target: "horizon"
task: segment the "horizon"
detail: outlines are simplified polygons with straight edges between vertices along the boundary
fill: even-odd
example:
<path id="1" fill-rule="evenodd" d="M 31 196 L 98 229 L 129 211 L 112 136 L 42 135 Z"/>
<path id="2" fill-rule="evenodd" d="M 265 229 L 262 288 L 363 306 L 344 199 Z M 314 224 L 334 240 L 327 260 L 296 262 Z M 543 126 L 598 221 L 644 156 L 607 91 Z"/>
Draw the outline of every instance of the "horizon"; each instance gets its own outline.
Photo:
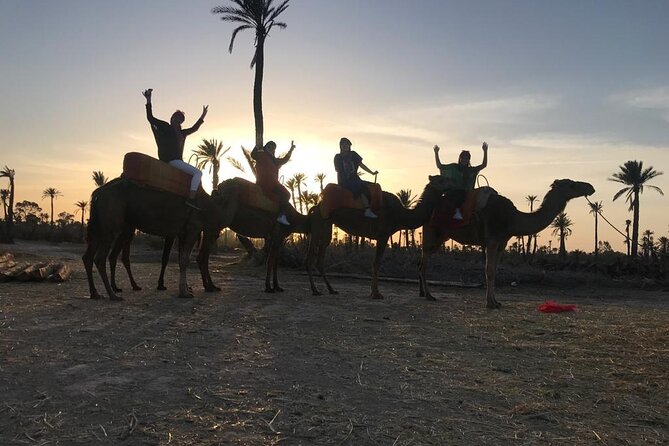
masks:
<path id="1" fill-rule="evenodd" d="M 332 162 L 340 137 L 347 136 L 388 193 L 406 189 L 420 195 L 428 175 L 437 173 L 432 147 L 439 144 L 442 163 L 455 161 L 461 149 L 471 150 L 473 166 L 482 162 L 481 142 L 490 144 L 488 165 L 482 174 L 499 193 L 512 200 L 519 210 L 529 211 L 525 196 L 536 194 L 540 202 L 554 179 L 565 178 L 589 182 L 597 189 L 590 201 L 603 201 L 603 214 L 620 229 L 631 215 L 624 197 L 611 201 L 622 185 L 607 180 L 628 160 L 639 160 L 663 173 L 669 165 L 669 89 L 667 52 L 669 5 L 665 2 L 585 4 L 573 1 L 553 5 L 522 1 L 504 5 L 494 1 L 450 2 L 427 0 L 410 6 L 397 0 L 372 2 L 309 0 L 292 0 L 281 18 L 289 27 L 274 30 L 267 39 L 263 94 L 265 140 L 277 141 L 277 153 L 285 152 L 293 139 L 297 150 L 279 175 L 288 178 L 299 171 L 308 175 L 310 190 L 317 191 L 314 174 L 326 173 L 326 182 L 337 181 Z M 176 108 L 184 110 L 189 127 L 206 104 L 210 111 L 201 129 L 186 140 L 184 161 L 203 139 L 216 139 L 231 147 L 230 154 L 244 163 L 240 147 L 253 148 L 254 140 L 252 101 L 253 71 L 249 69 L 253 48 L 252 33 L 240 32 L 231 55 L 227 50 L 234 26 L 213 15 L 210 9 L 227 1 L 162 2 L 159 11 L 149 2 L 119 1 L 111 5 L 75 0 L 35 7 L 25 2 L 0 4 L 0 32 L 6 45 L 0 47 L 4 67 L 0 165 L 16 169 L 16 203 L 27 199 L 48 210 L 50 202 L 41 198 L 43 189 L 54 187 L 64 194 L 54 201 L 54 213 L 75 211 L 75 202 L 91 198 L 93 171 L 101 170 L 111 179 L 120 174 L 123 154 L 135 150 L 157 157 L 154 139 L 144 113 L 143 89 L 154 88 L 154 116 L 165 120 Z M 566 249 L 593 252 L 594 220 L 584 199 L 575 199 L 564 210 L 575 224 Z M 647 188 L 640 201 L 640 233 L 649 228 L 658 237 L 668 235 L 667 198 Z M 626 252 L 622 237 L 600 220 L 599 241 L 609 241 L 614 250 Z M 223 160 L 219 181 L 244 175 Z M 669 191 L 669 175 L 661 175 L 649 183 Z M 540 233 L 539 245 L 555 239 L 548 228 Z M 203 170 L 203 187 L 211 191 L 211 174 Z"/>

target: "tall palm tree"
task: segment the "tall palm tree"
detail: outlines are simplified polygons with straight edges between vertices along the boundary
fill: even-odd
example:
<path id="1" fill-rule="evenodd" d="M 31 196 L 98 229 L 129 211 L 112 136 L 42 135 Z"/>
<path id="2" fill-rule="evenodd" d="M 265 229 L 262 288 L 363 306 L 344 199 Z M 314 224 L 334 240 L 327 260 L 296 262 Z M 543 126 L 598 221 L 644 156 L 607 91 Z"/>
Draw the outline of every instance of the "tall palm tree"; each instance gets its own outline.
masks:
<path id="1" fill-rule="evenodd" d="M 630 233 L 629 229 L 632 222 L 631 220 L 627 219 L 625 222 L 626 239 L 625 241 L 627 249 L 627 255 L 630 256 L 630 251 L 631 247 L 630 242 Z"/>
<path id="2" fill-rule="evenodd" d="M 633 212 L 633 220 L 632 241 L 631 256 L 636 257 L 638 249 L 639 223 L 639 199 L 645 186 L 655 190 L 662 195 L 665 195 L 659 187 L 647 184 L 646 183 L 656 177 L 663 174 L 663 172 L 658 172 L 651 166 L 643 169 L 643 161 L 628 161 L 623 165 L 619 167 L 620 171 L 613 173 L 609 180 L 626 185 L 612 197 L 614 201 L 622 195 L 626 195 L 626 200 L 629 204 L 629 210 Z"/>
<path id="3" fill-rule="evenodd" d="M 594 215 L 595 224 L 594 229 L 594 237 L 595 235 L 594 242 L 595 246 L 594 253 L 596 258 L 598 255 L 598 215 L 602 212 L 603 206 L 602 202 L 589 202 L 589 213 Z"/>
<path id="4" fill-rule="evenodd" d="M 230 0 L 236 6 L 219 6 L 212 9 L 212 14 L 220 14 L 223 21 L 232 22 L 238 25 L 233 31 L 229 46 L 230 54 L 233 49 L 235 38 L 240 31 L 251 29 L 255 31 L 255 51 L 251 64 L 251 68 L 255 67 L 255 73 L 253 93 L 253 102 L 256 136 L 255 147 L 262 147 L 264 130 L 262 104 L 262 88 L 264 69 L 264 46 L 266 38 L 273 27 L 286 28 L 286 23 L 275 21 L 278 17 L 288 6 L 288 0 L 282 1 L 278 6 L 274 6 L 274 0 Z"/>
<path id="5" fill-rule="evenodd" d="M 92 175 L 92 178 L 96 186 L 96 187 L 100 187 L 107 183 L 108 179 L 104 174 L 102 171 L 94 171 Z"/>
<path id="6" fill-rule="evenodd" d="M 565 212 L 561 212 L 555 219 L 551 225 L 553 229 L 552 234 L 559 236 L 560 243 L 559 250 L 559 254 L 562 259 L 566 256 L 566 247 L 565 242 L 566 238 L 572 234 L 572 229 L 570 228 L 573 224 L 572 222 Z"/>
<path id="7" fill-rule="evenodd" d="M 50 223 L 53 228 L 54 222 L 54 217 L 53 202 L 58 196 L 62 196 L 62 193 L 58 190 L 54 188 L 50 187 L 45 189 L 42 196 L 43 199 L 48 197 L 50 198 L 51 210 L 51 217 Z"/>
<path id="8" fill-rule="evenodd" d="M 15 190 L 15 170 L 5 166 L 4 169 L 0 170 L 0 178 L 6 177 L 9 181 L 9 189 L 7 211 L 5 221 L 4 230 L 0 232 L 0 240 L 4 243 L 13 243 L 14 200 Z"/>
<path id="9" fill-rule="evenodd" d="M 303 196 L 301 186 L 306 185 L 305 181 L 307 177 L 304 173 L 295 173 L 292 178 L 295 182 L 295 187 L 297 190 L 298 201 L 299 205 L 300 213 L 303 213 L 303 209 L 302 200 Z"/>
<path id="10" fill-rule="evenodd" d="M 189 163 L 194 156 L 196 164 L 196 167 L 201 170 L 205 169 L 208 164 L 210 167 L 210 171 L 213 175 L 213 189 L 216 189 L 219 183 L 219 174 L 220 164 L 222 156 L 230 150 L 230 147 L 223 149 L 223 143 L 213 139 L 209 140 L 203 139 L 202 143 L 194 151 L 189 159 Z"/>
<path id="11" fill-rule="evenodd" d="M 658 242 L 661 254 L 667 254 L 669 245 L 669 240 L 666 236 L 662 236 L 658 238 Z"/>
<path id="12" fill-rule="evenodd" d="M 526 253 L 529 255 L 531 251 L 532 240 L 534 240 L 535 251 L 536 250 L 537 238 L 536 234 L 528 236 Z M 536 195 L 527 195 L 525 198 L 528 203 L 530 208 L 530 212 L 533 212 L 533 206 L 534 204 L 538 199 Z"/>
<path id="13" fill-rule="evenodd" d="M 415 201 L 416 197 L 417 196 L 413 195 L 411 189 L 403 189 L 396 193 L 396 195 L 403 207 L 408 208 L 412 207 Z M 409 230 L 405 228 L 404 232 L 405 236 L 405 247 L 409 248 Z M 401 244 L 401 236 L 400 238 L 400 246 Z"/>
<path id="14" fill-rule="evenodd" d="M 324 173 L 318 173 L 315 175 L 315 179 L 319 184 L 320 188 L 320 192 L 322 195 L 324 188 L 323 184 L 326 177 L 326 174 Z"/>
<path id="15" fill-rule="evenodd" d="M 7 211 L 9 195 L 9 189 L 0 189 L 0 199 L 2 202 L 4 214 L 3 219 L 6 220 L 7 216 Z"/>
<path id="16" fill-rule="evenodd" d="M 88 201 L 87 201 L 82 200 L 75 203 L 76 208 L 75 213 L 81 212 L 82 237 L 85 237 L 84 221 L 85 219 L 85 212 L 88 205 Z"/>

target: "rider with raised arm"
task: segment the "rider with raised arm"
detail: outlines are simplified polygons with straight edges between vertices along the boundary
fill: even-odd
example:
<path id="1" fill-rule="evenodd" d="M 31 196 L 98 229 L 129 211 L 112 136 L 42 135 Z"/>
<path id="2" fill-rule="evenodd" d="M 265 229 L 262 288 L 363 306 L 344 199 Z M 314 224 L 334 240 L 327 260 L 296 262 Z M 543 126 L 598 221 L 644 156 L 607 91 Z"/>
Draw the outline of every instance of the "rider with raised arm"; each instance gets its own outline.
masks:
<path id="1" fill-rule="evenodd" d="M 352 142 L 347 138 L 344 137 L 340 139 L 340 153 L 334 156 L 334 161 L 335 169 L 337 172 L 338 184 L 348 190 L 353 194 L 354 198 L 361 197 L 365 208 L 364 215 L 370 218 L 377 218 L 377 215 L 370 209 L 371 197 L 368 182 L 364 181 L 358 176 L 358 167 L 373 175 L 377 175 L 379 171 L 373 171 L 366 166 L 362 161 L 362 157 L 356 152 L 351 150 Z"/>
<path id="2" fill-rule="evenodd" d="M 291 225 L 287 218 L 287 214 L 291 208 L 290 203 L 290 193 L 279 181 L 279 169 L 289 161 L 295 146 L 292 140 L 290 149 L 283 157 L 279 158 L 275 157 L 276 145 L 274 141 L 268 141 L 263 148 L 254 147 L 251 153 L 251 157 L 256 161 L 256 182 L 261 188 L 264 194 L 273 201 L 277 203 L 279 207 L 279 215 L 276 220 L 283 225 Z"/>

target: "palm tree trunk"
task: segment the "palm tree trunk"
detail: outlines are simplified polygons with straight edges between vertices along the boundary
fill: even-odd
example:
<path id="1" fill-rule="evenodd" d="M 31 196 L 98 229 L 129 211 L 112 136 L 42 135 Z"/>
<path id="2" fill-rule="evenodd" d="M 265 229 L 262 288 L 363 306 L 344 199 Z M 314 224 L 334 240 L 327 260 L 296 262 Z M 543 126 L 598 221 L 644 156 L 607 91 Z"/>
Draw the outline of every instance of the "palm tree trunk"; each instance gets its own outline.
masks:
<path id="1" fill-rule="evenodd" d="M 639 221 L 639 194 L 638 190 L 634 191 L 633 216 L 633 223 L 632 242 L 632 246 L 631 255 L 634 259 L 637 255 L 638 249 Z"/>
<path id="2" fill-rule="evenodd" d="M 54 215 L 53 202 L 54 198 L 52 195 L 50 202 L 51 200 L 51 225 L 53 228 L 54 224 Z"/>
<path id="3" fill-rule="evenodd" d="M 562 229 L 560 232 L 560 240 L 559 253 L 561 258 L 564 259 L 566 256 L 565 236 L 565 233 Z"/>
<path id="4" fill-rule="evenodd" d="M 10 188 L 9 198 L 9 202 L 7 208 L 7 213 L 5 221 L 5 229 L 4 233 L 1 238 L 3 243 L 14 243 L 13 238 L 13 231 L 14 209 L 13 209 L 15 189 L 14 180 L 14 176 L 9 176 Z"/>
<path id="5" fill-rule="evenodd" d="M 219 172 L 220 164 L 217 160 L 212 162 L 213 174 L 213 189 L 211 190 L 215 190 L 217 188 L 219 181 Z"/>
<path id="6" fill-rule="evenodd" d="M 304 214 L 303 213 L 303 207 L 302 202 L 303 204 L 303 199 L 301 190 L 301 186 L 299 182 L 298 182 L 297 186 L 298 194 L 298 200 L 300 213 Z"/>
<path id="7" fill-rule="evenodd" d="M 263 147 L 263 136 L 264 132 L 262 102 L 262 90 L 264 66 L 264 45 L 265 37 L 261 35 L 257 35 L 257 41 L 255 59 L 255 76 L 254 83 L 253 104 L 255 124 L 256 140 L 256 147 L 259 148 Z"/>
<path id="8" fill-rule="evenodd" d="M 598 255 L 598 217 L 596 212 L 595 214 L 595 246 L 594 253 L 596 259 Z"/>

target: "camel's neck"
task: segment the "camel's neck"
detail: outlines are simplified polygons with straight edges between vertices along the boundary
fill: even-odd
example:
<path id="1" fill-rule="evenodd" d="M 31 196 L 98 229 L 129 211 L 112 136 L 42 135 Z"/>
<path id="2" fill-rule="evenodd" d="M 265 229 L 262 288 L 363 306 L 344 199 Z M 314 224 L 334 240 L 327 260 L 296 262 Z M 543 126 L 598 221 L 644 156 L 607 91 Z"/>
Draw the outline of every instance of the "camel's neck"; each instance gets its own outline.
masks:
<path id="1" fill-rule="evenodd" d="M 567 200 L 559 196 L 559 194 L 551 190 L 546 195 L 539 209 L 532 213 L 528 213 L 517 211 L 513 214 L 510 220 L 509 231 L 511 235 L 518 236 L 535 234 L 541 231 L 550 225 L 558 214 L 564 210 Z"/>
<path id="2" fill-rule="evenodd" d="M 430 217 L 439 199 L 440 195 L 436 190 L 428 186 L 426 187 L 414 208 L 409 209 L 403 208 L 400 211 L 397 221 L 398 229 L 415 229 L 425 224 Z"/>

